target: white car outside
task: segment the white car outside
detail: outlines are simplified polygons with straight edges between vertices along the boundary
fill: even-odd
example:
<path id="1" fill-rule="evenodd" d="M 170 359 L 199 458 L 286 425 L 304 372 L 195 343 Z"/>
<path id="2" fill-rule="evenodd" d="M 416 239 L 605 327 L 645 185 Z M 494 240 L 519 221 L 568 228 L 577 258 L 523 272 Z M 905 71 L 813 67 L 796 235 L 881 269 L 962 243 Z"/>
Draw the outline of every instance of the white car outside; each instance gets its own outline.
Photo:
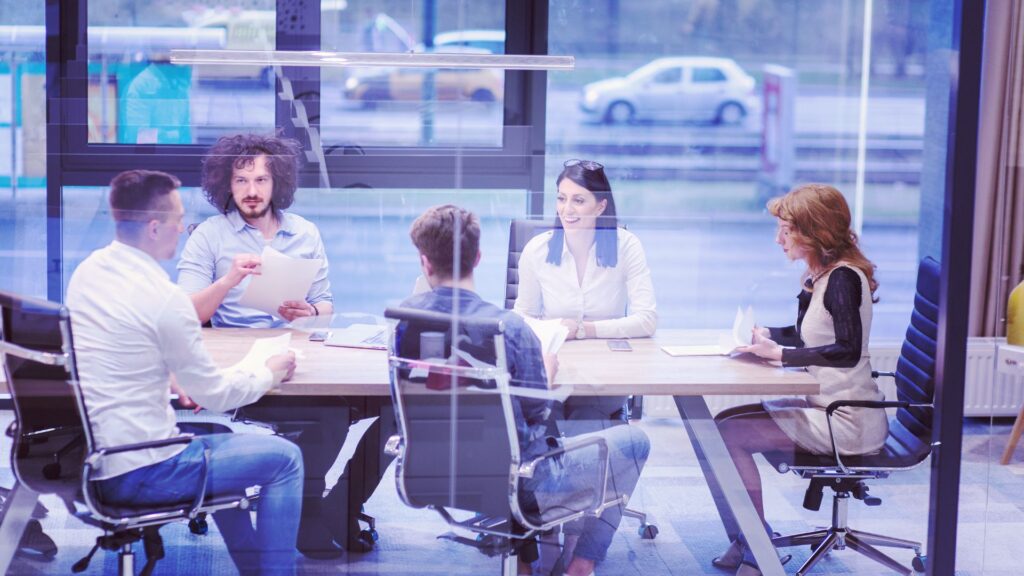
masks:
<path id="1" fill-rule="evenodd" d="M 641 67 L 624 77 L 611 78 L 586 85 L 581 94 L 580 107 L 588 120 L 610 123 L 625 123 L 637 121 L 703 121 L 731 124 L 739 123 L 756 105 L 755 80 L 731 59 L 712 57 L 668 57 L 655 60 Z"/>

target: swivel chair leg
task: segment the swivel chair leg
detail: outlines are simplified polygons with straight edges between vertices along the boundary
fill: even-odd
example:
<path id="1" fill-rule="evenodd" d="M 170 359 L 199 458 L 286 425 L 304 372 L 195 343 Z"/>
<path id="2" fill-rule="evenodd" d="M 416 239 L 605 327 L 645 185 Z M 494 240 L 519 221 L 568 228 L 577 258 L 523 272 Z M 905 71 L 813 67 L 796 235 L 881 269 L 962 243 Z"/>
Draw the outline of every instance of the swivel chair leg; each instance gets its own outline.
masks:
<path id="1" fill-rule="evenodd" d="M 638 533 L 642 539 L 648 540 L 652 540 L 656 538 L 659 532 L 657 525 L 648 522 L 646 513 L 630 508 L 624 508 L 622 512 L 623 516 L 638 519 L 640 522 Z"/>
<path id="2" fill-rule="evenodd" d="M 847 545 L 854 550 L 894 571 L 906 576 L 910 576 L 913 572 L 908 568 L 900 564 L 890 557 L 869 544 L 861 540 L 854 534 L 847 534 L 846 539 Z"/>
<path id="3" fill-rule="evenodd" d="M 131 543 L 123 543 L 119 555 L 119 576 L 134 576 L 134 556 Z"/>
<path id="4" fill-rule="evenodd" d="M 797 576 L 804 576 L 808 572 L 830 551 L 839 545 L 840 541 L 840 536 L 834 532 L 829 532 L 825 539 L 822 541 L 803 565 L 796 572 Z"/>

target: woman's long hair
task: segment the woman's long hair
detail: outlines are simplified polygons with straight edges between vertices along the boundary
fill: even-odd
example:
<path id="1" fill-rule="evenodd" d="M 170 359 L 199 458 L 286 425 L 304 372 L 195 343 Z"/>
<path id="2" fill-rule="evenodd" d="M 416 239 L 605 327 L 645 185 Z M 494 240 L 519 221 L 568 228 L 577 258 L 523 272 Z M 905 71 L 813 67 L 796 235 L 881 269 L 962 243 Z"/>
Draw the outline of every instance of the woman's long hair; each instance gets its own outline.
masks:
<path id="1" fill-rule="evenodd" d="M 771 215 L 791 225 L 791 238 L 807 251 L 808 270 L 804 272 L 803 281 L 812 280 L 812 269 L 822 275 L 842 260 L 861 270 L 867 279 L 872 297 L 879 286 L 874 277 L 875 266 L 860 250 L 857 234 L 850 228 L 851 221 L 850 210 L 842 194 L 834 187 L 823 184 L 805 184 L 796 187 L 783 196 L 771 199 L 766 206 Z"/>
<path id="2" fill-rule="evenodd" d="M 568 179 L 592 193 L 599 204 L 603 200 L 607 202 L 605 209 L 601 215 L 596 218 L 595 229 L 596 260 L 599 267 L 613 267 L 617 266 L 618 244 L 618 226 L 615 202 L 609 182 L 602 165 L 585 161 L 580 161 L 564 168 L 556 180 L 556 188 L 563 180 Z M 557 266 L 561 264 L 564 241 L 564 228 L 560 218 L 556 215 L 553 234 L 548 243 L 548 253 L 546 261 Z"/>

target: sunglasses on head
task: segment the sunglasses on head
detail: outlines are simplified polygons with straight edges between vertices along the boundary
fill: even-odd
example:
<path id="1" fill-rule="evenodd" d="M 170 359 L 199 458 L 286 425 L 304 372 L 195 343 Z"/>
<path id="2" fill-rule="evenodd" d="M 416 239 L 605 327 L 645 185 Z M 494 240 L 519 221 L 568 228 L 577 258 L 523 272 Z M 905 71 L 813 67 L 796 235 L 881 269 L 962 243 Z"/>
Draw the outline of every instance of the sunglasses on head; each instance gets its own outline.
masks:
<path id="1" fill-rule="evenodd" d="M 570 159 L 563 162 L 563 167 L 567 168 L 575 166 L 579 166 L 586 170 L 594 171 L 603 169 L 604 166 L 600 163 L 595 161 L 578 159 Z"/>

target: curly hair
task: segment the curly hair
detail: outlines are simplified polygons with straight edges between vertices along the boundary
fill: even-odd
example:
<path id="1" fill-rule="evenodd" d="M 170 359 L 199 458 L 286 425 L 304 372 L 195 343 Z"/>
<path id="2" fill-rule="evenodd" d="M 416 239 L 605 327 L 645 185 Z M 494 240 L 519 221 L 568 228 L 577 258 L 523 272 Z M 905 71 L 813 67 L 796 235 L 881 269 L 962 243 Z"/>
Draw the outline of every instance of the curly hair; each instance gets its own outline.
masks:
<path id="1" fill-rule="evenodd" d="M 237 210 L 231 191 L 232 170 L 252 165 L 257 157 L 262 155 L 266 157 L 266 165 L 273 178 L 272 208 L 276 210 L 283 210 L 291 206 L 297 186 L 300 146 L 296 140 L 271 135 L 240 134 L 222 137 L 212 146 L 202 162 L 202 188 L 208 201 L 219 211 L 225 214 L 232 210 Z"/>
<path id="2" fill-rule="evenodd" d="M 771 199 L 766 206 L 772 216 L 790 224 L 794 241 L 808 250 L 808 262 L 812 267 L 822 271 L 830 269 L 840 261 L 844 261 L 861 270 L 867 279 L 870 291 L 873 295 L 879 286 L 874 276 L 875 265 L 860 251 L 857 234 L 850 228 L 851 220 L 850 210 L 842 193 L 832 186 L 821 184 L 805 184 L 796 187 L 783 196 Z M 805 274 L 805 279 L 810 277 L 810 269 Z"/>

